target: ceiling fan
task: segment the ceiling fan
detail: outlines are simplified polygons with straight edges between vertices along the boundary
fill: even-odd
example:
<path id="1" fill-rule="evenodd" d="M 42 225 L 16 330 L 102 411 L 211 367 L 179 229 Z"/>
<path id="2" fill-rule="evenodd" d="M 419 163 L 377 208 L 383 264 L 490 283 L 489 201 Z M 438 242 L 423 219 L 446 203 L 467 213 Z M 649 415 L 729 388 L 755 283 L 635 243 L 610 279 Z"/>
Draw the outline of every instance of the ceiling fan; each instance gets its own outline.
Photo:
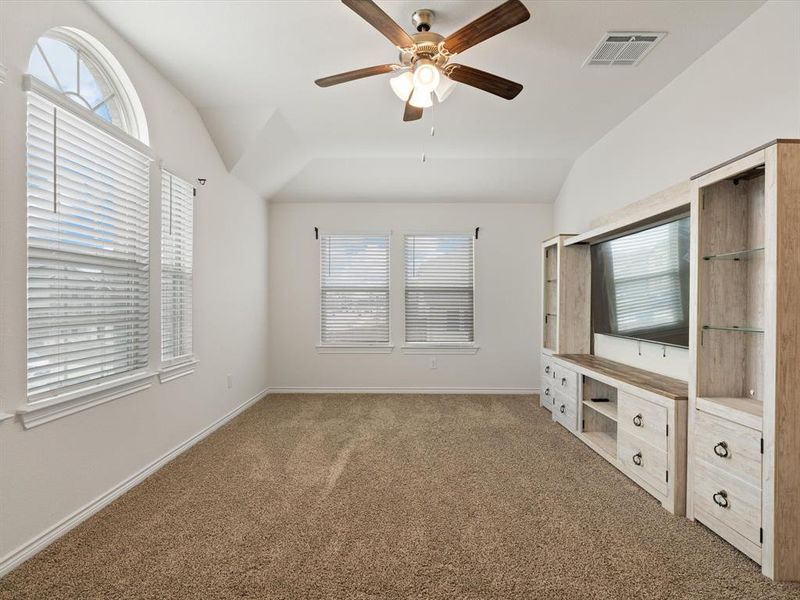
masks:
<path id="1" fill-rule="evenodd" d="M 452 56 L 524 22 L 530 18 L 530 13 L 520 0 L 509 0 L 446 37 L 430 31 L 434 16 L 433 11 L 426 9 L 416 10 L 411 19 L 418 33 L 411 35 L 404 30 L 371 0 L 342 0 L 343 3 L 379 31 L 400 50 L 399 64 L 385 64 L 346 72 L 315 80 L 318 86 L 327 87 L 367 77 L 394 72 L 399 73 L 389 81 L 396 95 L 405 102 L 404 121 L 420 120 L 424 108 L 432 106 L 432 92 L 441 103 L 449 94 L 456 81 L 488 92 L 509 100 L 515 98 L 523 88 L 521 84 L 471 67 L 449 62 Z"/>

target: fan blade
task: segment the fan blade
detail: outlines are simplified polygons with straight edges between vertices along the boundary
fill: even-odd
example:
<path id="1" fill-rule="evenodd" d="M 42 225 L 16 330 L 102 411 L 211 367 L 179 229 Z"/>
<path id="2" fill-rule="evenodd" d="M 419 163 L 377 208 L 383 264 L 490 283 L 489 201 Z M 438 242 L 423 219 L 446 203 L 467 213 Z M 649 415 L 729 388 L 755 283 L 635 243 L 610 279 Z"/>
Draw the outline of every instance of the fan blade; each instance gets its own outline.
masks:
<path id="1" fill-rule="evenodd" d="M 423 114 L 423 108 L 416 107 L 410 104 L 410 99 L 413 94 L 413 89 L 412 92 L 409 96 L 409 98 L 406 103 L 403 117 L 403 121 L 413 121 L 421 119 Z"/>
<path id="2" fill-rule="evenodd" d="M 520 0 L 509 0 L 448 36 L 443 41 L 444 48 L 451 54 L 457 54 L 509 29 L 526 21 L 530 18 L 530 13 Z"/>
<path id="3" fill-rule="evenodd" d="M 488 92 L 508 100 L 515 98 L 522 91 L 523 85 L 493 74 L 460 64 L 447 65 L 446 74 L 453 80 Z"/>
<path id="4" fill-rule="evenodd" d="M 408 33 L 404 30 L 390 17 L 379 7 L 371 0 L 342 0 L 343 4 L 355 12 L 392 42 L 397 48 L 408 48 L 414 45 L 414 41 Z"/>
<path id="5" fill-rule="evenodd" d="M 323 87 L 327 87 L 367 77 L 393 72 L 399 65 L 386 64 L 366 68 L 358 69 L 326 77 L 315 80 L 316 85 Z"/>

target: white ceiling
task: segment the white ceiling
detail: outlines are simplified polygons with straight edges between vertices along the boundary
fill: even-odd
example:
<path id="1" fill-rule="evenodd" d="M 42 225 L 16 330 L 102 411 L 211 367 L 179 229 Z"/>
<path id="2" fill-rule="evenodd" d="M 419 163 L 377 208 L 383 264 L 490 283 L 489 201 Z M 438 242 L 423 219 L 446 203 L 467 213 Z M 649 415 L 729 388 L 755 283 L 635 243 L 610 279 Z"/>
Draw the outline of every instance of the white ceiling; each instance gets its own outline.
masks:
<path id="1" fill-rule="evenodd" d="M 455 57 L 456 61 L 521 82 L 526 89 L 510 102 L 461 84 L 444 104 L 427 111 L 422 122 L 404 123 L 401 119 L 403 105 L 390 91 L 387 74 L 324 89 L 314 86 L 314 79 L 346 70 L 397 61 L 397 51 L 385 38 L 337 0 L 189 1 L 89 0 L 96 10 L 133 44 L 197 106 L 228 168 L 266 197 L 278 201 L 492 201 L 553 202 L 571 165 L 578 156 L 750 15 L 764 0 L 726 2 L 715 0 L 525 1 L 533 19 Z M 583 62 L 604 33 L 611 30 L 668 31 L 668 35 L 638 67 L 582 68 Z M 411 32 L 410 16 L 416 8 L 432 8 L 438 14 L 433 30 L 446 35 L 499 4 L 499 0 L 377 0 L 383 10 Z M 436 136 L 428 135 L 435 123 Z"/>

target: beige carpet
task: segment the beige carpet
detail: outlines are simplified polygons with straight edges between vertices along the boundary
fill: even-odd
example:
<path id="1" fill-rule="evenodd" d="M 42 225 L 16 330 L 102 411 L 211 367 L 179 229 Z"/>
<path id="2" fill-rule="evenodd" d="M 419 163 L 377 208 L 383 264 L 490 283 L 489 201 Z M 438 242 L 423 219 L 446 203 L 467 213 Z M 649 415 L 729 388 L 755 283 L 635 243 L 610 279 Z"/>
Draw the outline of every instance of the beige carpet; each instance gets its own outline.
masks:
<path id="1" fill-rule="evenodd" d="M 659 504 L 558 425 L 528 396 L 270 396 L 0 581 L 0 599 L 69 599 L 422 598 L 631 599 L 800 599 L 800 587 L 774 584 L 762 577 L 756 565 L 701 526 L 669 515 Z"/>

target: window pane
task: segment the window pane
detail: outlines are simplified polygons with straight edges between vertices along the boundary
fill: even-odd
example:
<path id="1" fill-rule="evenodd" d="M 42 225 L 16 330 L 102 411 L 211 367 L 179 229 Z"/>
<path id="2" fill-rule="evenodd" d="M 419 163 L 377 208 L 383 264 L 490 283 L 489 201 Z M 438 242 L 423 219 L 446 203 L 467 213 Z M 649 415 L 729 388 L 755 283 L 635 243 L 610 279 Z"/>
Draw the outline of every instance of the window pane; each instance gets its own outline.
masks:
<path id="1" fill-rule="evenodd" d="M 370 343 L 388 343 L 390 338 L 389 325 L 389 236 L 361 235 L 322 235 L 320 242 L 321 299 L 321 342 L 331 344 Z"/>
<path id="2" fill-rule="evenodd" d="M 73 48 L 60 40 L 46 37 L 41 37 L 38 42 L 55 73 L 62 87 L 64 92 L 70 92 L 77 93 L 77 53 Z"/>
<path id="3" fill-rule="evenodd" d="M 162 174 L 161 216 L 161 336 L 161 361 L 172 361 L 192 356 L 193 265 L 193 186 L 188 182 L 165 171 Z"/>
<path id="4" fill-rule="evenodd" d="M 60 90 L 59 84 L 55 80 L 42 55 L 38 47 L 34 47 L 29 60 L 28 73 L 34 76 L 41 81 L 57 90 Z"/>
<path id="5" fill-rule="evenodd" d="M 149 288 L 148 227 L 149 160 L 125 144 L 74 115 L 31 93 L 28 97 L 27 146 L 28 192 L 27 236 L 28 240 L 28 314 L 27 375 L 29 399 L 37 400 L 58 391 L 145 368 L 148 355 Z"/>
<path id="6" fill-rule="evenodd" d="M 472 235 L 415 235 L 405 237 L 405 320 L 406 342 L 466 343 L 474 341 L 473 240 Z"/>

